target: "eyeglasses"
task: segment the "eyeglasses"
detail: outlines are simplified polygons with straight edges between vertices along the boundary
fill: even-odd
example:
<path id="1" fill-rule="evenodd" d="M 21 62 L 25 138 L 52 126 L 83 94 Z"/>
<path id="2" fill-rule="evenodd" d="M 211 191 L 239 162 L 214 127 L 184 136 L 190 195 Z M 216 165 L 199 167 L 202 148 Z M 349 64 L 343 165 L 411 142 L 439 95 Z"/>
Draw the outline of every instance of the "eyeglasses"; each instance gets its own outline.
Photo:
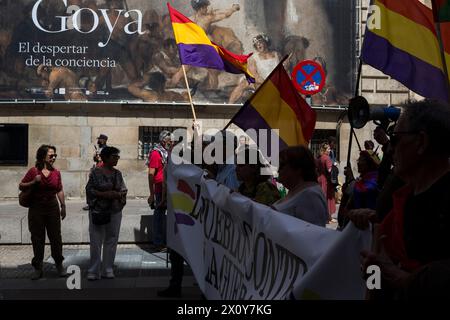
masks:
<path id="1" fill-rule="evenodd" d="M 388 134 L 390 138 L 390 142 L 392 147 L 395 147 L 398 143 L 400 139 L 401 135 L 408 135 L 417 134 L 420 132 L 414 131 L 400 131 L 396 132 L 393 132 Z"/>
<path id="2" fill-rule="evenodd" d="M 57 154 L 53 154 L 49 155 L 50 160 L 51 159 L 55 158 L 56 159 L 57 158 Z"/>
<path id="3" fill-rule="evenodd" d="M 120 159 L 120 156 L 116 154 L 111 155 L 112 158 Z"/>

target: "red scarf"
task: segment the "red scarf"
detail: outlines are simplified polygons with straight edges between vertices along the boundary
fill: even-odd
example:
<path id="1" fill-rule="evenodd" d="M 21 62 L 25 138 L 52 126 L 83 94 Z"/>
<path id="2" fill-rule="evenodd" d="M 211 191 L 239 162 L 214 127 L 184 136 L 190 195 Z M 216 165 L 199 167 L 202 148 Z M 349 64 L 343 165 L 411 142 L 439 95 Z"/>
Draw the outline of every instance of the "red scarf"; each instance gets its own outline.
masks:
<path id="1" fill-rule="evenodd" d="M 406 185 L 398 190 L 393 194 L 393 207 L 392 209 L 382 222 L 379 228 L 380 235 L 388 236 L 382 241 L 387 254 L 392 259 L 394 263 L 399 264 L 401 269 L 412 272 L 420 267 L 421 263 L 408 257 L 404 241 L 404 210 L 407 199 L 412 194 L 413 190 L 411 186 Z"/>

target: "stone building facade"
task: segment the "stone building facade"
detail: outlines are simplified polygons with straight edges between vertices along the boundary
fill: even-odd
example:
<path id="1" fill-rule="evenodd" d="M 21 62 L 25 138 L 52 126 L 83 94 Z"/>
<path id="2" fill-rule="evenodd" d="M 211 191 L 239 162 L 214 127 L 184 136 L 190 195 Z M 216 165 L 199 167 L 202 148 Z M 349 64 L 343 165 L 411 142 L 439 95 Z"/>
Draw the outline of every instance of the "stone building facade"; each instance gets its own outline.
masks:
<path id="1" fill-rule="evenodd" d="M 153 127 L 190 127 L 193 121 L 189 105 L 148 105 L 64 103 L 39 104 L 27 103 L 0 104 L 0 124 L 28 124 L 28 166 L 0 166 L 0 199 L 9 199 L 16 198 L 18 194 L 17 186 L 27 169 L 34 164 L 35 151 L 42 144 L 51 144 L 56 146 L 58 155 L 56 166 L 61 170 L 66 194 L 70 199 L 84 197 L 88 173 L 93 164 L 92 157 L 97 136 L 102 133 L 109 136 L 108 143 L 121 149 L 121 157 L 118 167 L 124 174 L 130 197 L 148 197 L 148 191 L 145 161 L 142 157 L 142 132 Z M 398 104 L 408 99 L 419 97 L 397 82 L 365 64 L 362 68 L 360 92 L 372 104 L 383 105 Z M 338 137 L 339 160 L 341 164 L 341 173 L 346 162 L 350 128 L 347 117 L 343 118 L 342 124 L 337 123 L 346 107 L 316 106 L 317 116 L 316 134 L 323 133 L 322 138 L 331 135 Z M 233 105 L 199 105 L 197 109 L 197 118 L 202 121 L 204 129 L 213 128 L 223 128 L 240 107 Z M 362 42 L 369 0 L 358 0 L 359 14 L 357 26 L 358 44 L 359 49 Z M 361 129 L 355 131 L 360 143 L 372 137 L 374 125 L 370 123 Z M 355 141 L 352 146 L 351 155 L 352 168 L 356 169 L 356 160 L 358 156 L 358 146 Z"/>

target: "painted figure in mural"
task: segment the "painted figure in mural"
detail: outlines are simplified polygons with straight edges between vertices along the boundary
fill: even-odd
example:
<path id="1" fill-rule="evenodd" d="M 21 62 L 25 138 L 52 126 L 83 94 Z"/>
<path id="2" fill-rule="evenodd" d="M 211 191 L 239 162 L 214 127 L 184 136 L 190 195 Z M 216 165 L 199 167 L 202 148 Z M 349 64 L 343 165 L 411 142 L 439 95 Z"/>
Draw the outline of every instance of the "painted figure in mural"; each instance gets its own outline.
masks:
<path id="1" fill-rule="evenodd" d="M 326 78 L 326 83 L 322 91 L 312 96 L 312 104 L 317 105 L 339 105 L 348 103 L 349 97 L 346 97 L 339 94 L 336 88 L 332 85 L 330 85 L 330 79 Z M 326 62 L 324 58 L 320 56 L 316 56 L 313 60 L 320 64 L 324 71 L 326 76 L 328 75 Z"/>
<path id="2" fill-rule="evenodd" d="M 145 28 L 144 34 L 138 36 L 132 39 L 130 43 L 132 58 L 134 64 L 140 78 L 141 77 L 154 67 L 153 55 L 161 48 L 162 39 L 160 35 L 161 33 L 161 28 L 159 22 L 153 22 L 145 24 Z"/>
<path id="3" fill-rule="evenodd" d="M 166 77 L 160 72 L 153 72 L 144 77 L 144 80 L 135 81 L 128 86 L 128 90 L 132 95 L 141 99 L 146 102 L 178 101 L 188 101 L 188 97 L 187 93 L 183 94 L 178 93 L 173 91 L 166 90 Z M 146 84 L 151 90 L 145 88 Z"/>
<path id="4" fill-rule="evenodd" d="M 253 45 L 257 52 L 250 57 L 248 61 L 248 68 L 250 72 L 255 78 L 255 86 L 257 87 L 263 83 L 265 79 L 278 64 L 280 60 L 278 52 L 270 49 L 270 40 L 266 34 L 260 34 L 253 38 Z M 229 99 L 229 103 L 235 103 L 242 97 L 246 89 L 250 86 L 245 78 L 243 78 L 232 92 Z"/>
<path id="5" fill-rule="evenodd" d="M 64 89 L 64 92 L 59 92 L 60 94 L 64 94 L 65 100 L 74 100 L 78 101 L 87 100 L 86 96 L 79 90 L 78 77 L 74 72 L 67 68 L 63 67 L 50 67 L 40 64 L 36 71 L 37 76 L 43 79 L 42 83 L 44 88 L 46 86 L 46 91 L 45 93 L 48 98 L 53 98 L 55 89 Z"/>
<path id="6" fill-rule="evenodd" d="M 286 61 L 285 65 L 288 72 L 290 74 L 298 63 L 306 59 L 306 50 L 309 46 L 309 40 L 303 36 L 290 35 L 285 38 L 282 42 L 282 49 L 283 55 L 290 55 Z"/>
<path id="7" fill-rule="evenodd" d="M 162 43 L 162 48 L 158 51 L 153 54 L 152 59 L 154 66 L 150 72 L 155 72 L 159 71 L 163 73 L 167 77 L 171 77 L 179 70 L 180 66 L 178 55 L 178 48 L 175 39 L 171 38 L 166 38 Z"/>
<path id="8" fill-rule="evenodd" d="M 131 22 L 131 18 L 127 18 L 118 11 L 120 10 L 125 10 L 123 1 L 119 0 L 111 0 L 106 2 L 107 8 L 112 10 L 107 10 L 109 21 L 115 21 L 115 26 L 112 32 L 110 40 L 107 47 L 106 46 L 104 55 L 109 57 L 119 63 L 129 80 L 130 81 L 134 81 L 138 78 L 138 74 L 132 60 L 130 50 L 130 36 L 123 32 L 125 26 Z M 105 82 L 111 73 L 109 71 L 106 75 L 102 74 L 96 79 L 96 85 L 98 89 L 102 89 L 105 84 Z M 106 20 L 102 16 L 99 23 L 106 31 L 108 27 Z"/>
<path id="9" fill-rule="evenodd" d="M 213 23 L 221 21 L 230 17 L 236 12 L 240 10 L 240 6 L 237 4 L 233 4 L 231 8 L 224 10 L 209 10 L 210 3 L 209 0 L 191 0 L 191 4 L 194 11 L 194 14 L 189 18 L 203 29 L 209 36 L 211 40 L 235 53 L 242 53 L 242 45 L 230 28 L 215 27 L 214 37 L 210 36 L 210 32 L 213 27 Z M 216 70 L 208 69 L 207 85 L 207 89 L 213 90 L 218 88 L 218 76 L 219 72 Z M 175 86 L 179 83 L 183 76 L 183 71 L 181 67 L 168 83 L 169 86 Z M 186 72 L 192 68 L 186 67 Z M 235 52 L 232 50 L 238 50 L 241 52 Z"/>
<path id="10" fill-rule="evenodd" d="M 189 18 L 202 28 L 208 33 L 210 27 L 212 23 L 218 22 L 225 19 L 229 17 L 236 12 L 240 10 L 240 6 L 237 4 L 233 4 L 231 8 L 226 10 L 209 10 L 210 2 L 209 0 L 191 0 L 191 5 L 194 10 L 194 14 Z"/>
<path id="11" fill-rule="evenodd" d="M 39 86 L 40 80 L 36 75 L 35 69 L 27 67 L 25 61 L 30 55 L 27 53 L 18 51 L 19 43 L 24 42 L 31 42 L 40 41 L 39 36 L 33 32 L 34 26 L 31 17 L 31 10 L 33 3 L 26 5 L 22 5 L 21 10 L 17 10 L 23 14 L 17 16 L 17 23 L 14 27 L 9 29 L 4 36 L 3 43 L 6 46 L 3 58 L 3 62 L 0 66 L 5 72 L 3 77 L 5 88 L 8 91 L 12 89 L 11 93 L 15 92 L 19 94 L 19 95 L 24 93 L 26 88 Z M 4 15 L 6 13 L 0 12 Z M 2 20 L 3 16 L 0 19 Z"/>

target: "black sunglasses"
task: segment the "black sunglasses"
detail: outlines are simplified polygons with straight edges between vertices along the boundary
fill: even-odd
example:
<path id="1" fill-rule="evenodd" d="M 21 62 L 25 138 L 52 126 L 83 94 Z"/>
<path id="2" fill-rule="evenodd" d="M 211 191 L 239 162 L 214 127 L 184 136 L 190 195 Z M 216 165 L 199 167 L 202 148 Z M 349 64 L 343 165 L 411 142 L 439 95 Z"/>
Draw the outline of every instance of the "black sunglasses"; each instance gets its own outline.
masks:
<path id="1" fill-rule="evenodd" d="M 53 155 L 49 155 L 49 157 L 50 159 L 55 158 L 56 159 L 57 158 L 57 154 L 51 154 Z"/>

